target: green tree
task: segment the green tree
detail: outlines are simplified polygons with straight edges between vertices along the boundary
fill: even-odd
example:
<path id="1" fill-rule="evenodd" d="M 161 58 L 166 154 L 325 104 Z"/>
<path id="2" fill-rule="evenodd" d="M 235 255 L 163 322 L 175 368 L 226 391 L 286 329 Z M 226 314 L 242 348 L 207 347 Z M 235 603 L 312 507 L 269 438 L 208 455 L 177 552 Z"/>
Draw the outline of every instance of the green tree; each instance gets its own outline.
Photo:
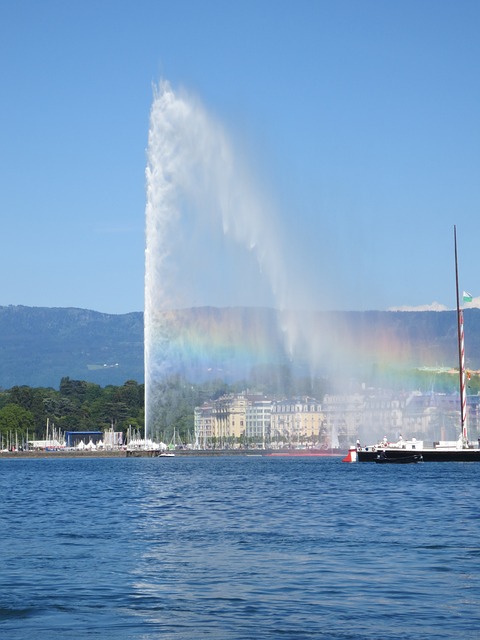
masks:
<path id="1" fill-rule="evenodd" d="M 61 378 L 60 387 L 60 395 L 68 397 L 73 401 L 80 404 L 84 399 L 87 393 L 88 387 L 88 383 L 84 381 L 73 380 L 68 377 Z"/>
<path id="2" fill-rule="evenodd" d="M 11 438 L 15 436 L 23 440 L 27 437 L 27 433 L 32 434 L 34 427 L 34 418 L 32 412 L 25 409 L 16 404 L 10 403 L 0 409 L 0 433 L 3 439 L 10 437 Z"/>

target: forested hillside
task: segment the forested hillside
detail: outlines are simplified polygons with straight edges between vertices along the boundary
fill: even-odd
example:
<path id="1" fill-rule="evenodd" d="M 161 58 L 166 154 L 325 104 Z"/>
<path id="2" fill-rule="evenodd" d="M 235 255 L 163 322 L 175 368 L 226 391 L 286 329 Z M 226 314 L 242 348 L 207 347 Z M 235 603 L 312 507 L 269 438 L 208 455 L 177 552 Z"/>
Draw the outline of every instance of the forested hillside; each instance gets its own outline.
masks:
<path id="1" fill-rule="evenodd" d="M 207 381 L 215 377 L 224 377 L 229 384 L 241 379 L 254 381 L 263 370 L 281 372 L 283 376 L 306 374 L 310 346 L 321 337 L 325 343 L 335 345 L 329 356 L 342 358 L 342 367 L 348 369 L 361 363 L 365 367 L 389 364 L 411 368 L 425 366 L 452 367 L 458 364 L 455 312 L 335 312 L 319 314 L 302 352 L 297 352 L 298 361 L 290 359 L 286 349 L 278 313 L 271 309 L 237 308 L 222 309 L 205 307 L 183 310 L 170 314 L 171 340 L 177 350 L 183 350 L 183 366 L 187 361 L 188 367 L 176 371 L 174 360 L 168 374 L 178 373 L 193 382 Z M 58 388 L 61 378 L 68 377 L 101 385 L 122 385 L 128 380 L 144 383 L 143 314 L 139 312 L 120 315 L 111 315 L 82 309 L 9 306 L 0 308 L 0 387 L 6 389 L 18 385 Z M 469 309 L 465 311 L 465 323 L 467 367 L 480 370 L 480 310 Z M 327 372 L 331 361 L 319 359 Z"/>
<path id="2" fill-rule="evenodd" d="M 74 379 L 89 381 L 101 385 L 122 384 L 127 380 L 143 381 L 143 313 L 134 313 L 119 315 L 110 315 L 87 310 L 71 308 L 43 308 L 19 306 L 0 307 L 0 387 L 7 388 L 16 385 L 27 385 L 37 387 L 58 387 L 62 378 L 68 376 Z"/>

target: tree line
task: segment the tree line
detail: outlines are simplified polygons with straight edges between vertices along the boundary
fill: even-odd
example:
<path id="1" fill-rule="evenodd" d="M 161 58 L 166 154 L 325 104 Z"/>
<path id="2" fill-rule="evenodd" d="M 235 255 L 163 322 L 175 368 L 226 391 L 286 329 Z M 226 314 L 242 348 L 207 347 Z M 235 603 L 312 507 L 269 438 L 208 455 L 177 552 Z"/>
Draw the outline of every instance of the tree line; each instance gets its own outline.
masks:
<path id="1" fill-rule="evenodd" d="M 60 431 L 106 431 L 113 426 L 114 430 L 127 434 L 129 428 L 142 436 L 144 432 L 145 413 L 144 400 L 145 393 L 144 384 L 130 379 L 120 386 L 109 385 L 102 387 L 95 383 L 63 377 L 58 390 L 48 387 L 15 386 L 6 390 L 0 390 L 0 435 L 3 439 L 15 437 L 20 441 L 45 439 L 47 425 Z M 308 379 L 283 381 L 284 392 L 272 383 L 273 377 L 271 370 L 257 370 L 252 373 L 252 380 L 228 383 L 221 379 L 215 379 L 197 384 L 188 381 L 178 375 L 167 378 L 157 385 L 156 393 L 161 399 L 152 418 L 151 433 L 165 442 L 170 442 L 174 435 L 183 442 L 191 442 L 194 434 L 194 408 L 228 393 L 237 393 L 250 388 L 267 395 L 307 395 L 321 399 L 324 392 L 323 381 Z"/>
<path id="2" fill-rule="evenodd" d="M 15 386 L 7 390 L 0 390 L 0 436 L 3 441 L 14 436 L 23 441 L 45 439 L 47 419 L 50 427 L 62 431 L 104 431 L 113 428 L 126 434 L 130 428 L 141 436 L 144 432 L 145 413 L 144 402 L 144 384 L 130 379 L 120 386 L 109 385 L 104 387 L 94 383 L 62 377 L 58 390 L 48 387 Z M 250 389 L 255 392 L 277 397 L 311 396 L 322 402 L 325 393 L 330 391 L 331 381 L 321 378 L 297 378 L 283 374 L 282 384 L 278 384 L 279 370 L 277 366 L 274 377 L 270 368 L 252 370 L 251 379 L 230 384 L 220 379 L 196 384 L 187 381 L 180 376 L 173 376 L 159 383 L 156 391 L 161 398 L 152 420 L 150 433 L 165 442 L 170 442 L 174 435 L 183 442 L 191 442 L 194 434 L 194 408 L 228 393 L 236 393 Z M 423 392 L 452 393 L 458 388 L 458 375 L 415 370 L 405 371 L 403 375 L 390 376 L 388 370 L 377 371 L 371 382 L 376 387 L 403 389 L 417 389 Z M 467 378 L 467 394 L 480 394 L 480 377 L 476 371 Z M 335 388 L 339 390 L 348 384 L 337 379 Z"/>
<path id="3" fill-rule="evenodd" d="M 109 429 L 113 425 L 116 431 L 126 431 L 129 425 L 138 430 L 143 430 L 144 414 L 144 385 L 132 380 L 127 381 L 121 386 L 112 386 L 102 387 L 93 383 L 63 377 L 58 390 L 44 387 L 15 386 L 0 393 L 0 434 L 3 438 L 14 433 L 20 439 L 41 439 L 45 437 L 47 421 L 51 427 L 63 431 L 101 431 Z"/>
<path id="4" fill-rule="evenodd" d="M 130 379 L 120 386 L 110 385 L 103 387 L 94 383 L 63 377 L 58 390 L 48 387 L 15 386 L 7 390 L 0 391 L 0 436 L 3 442 L 40 440 L 45 439 L 47 420 L 51 434 L 54 428 L 58 431 L 105 431 L 111 428 L 126 435 L 129 430 L 143 436 L 145 417 L 144 397 L 145 393 L 144 384 Z M 174 376 L 160 383 L 157 390 L 163 400 L 157 408 L 157 414 L 154 418 L 156 436 L 168 442 L 173 435 L 185 442 L 191 438 L 194 430 L 194 408 L 208 399 L 238 390 L 237 387 L 218 380 L 200 385 L 188 383 L 179 376 Z"/>

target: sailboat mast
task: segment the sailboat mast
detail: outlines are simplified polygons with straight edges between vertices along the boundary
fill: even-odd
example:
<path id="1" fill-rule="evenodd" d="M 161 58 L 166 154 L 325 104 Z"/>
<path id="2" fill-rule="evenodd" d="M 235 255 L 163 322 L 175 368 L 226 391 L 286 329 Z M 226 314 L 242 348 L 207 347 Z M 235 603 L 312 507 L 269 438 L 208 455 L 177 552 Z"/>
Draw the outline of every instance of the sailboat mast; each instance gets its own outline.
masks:
<path id="1" fill-rule="evenodd" d="M 464 339 L 463 316 L 463 312 L 460 307 L 459 281 L 458 274 L 457 240 L 456 233 L 456 225 L 454 225 L 455 266 L 456 290 L 457 320 L 458 346 L 459 368 L 459 384 L 460 392 L 461 414 L 461 433 L 464 443 L 468 442 L 467 429 L 466 402 L 466 387 L 465 364 Z"/>

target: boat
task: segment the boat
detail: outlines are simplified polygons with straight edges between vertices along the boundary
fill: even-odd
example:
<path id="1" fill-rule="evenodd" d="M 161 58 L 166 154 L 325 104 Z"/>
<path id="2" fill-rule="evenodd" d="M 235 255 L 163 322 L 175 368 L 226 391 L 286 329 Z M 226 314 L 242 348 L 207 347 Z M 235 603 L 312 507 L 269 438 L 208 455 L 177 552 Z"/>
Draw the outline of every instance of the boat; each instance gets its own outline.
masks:
<path id="1" fill-rule="evenodd" d="M 385 451 L 380 452 L 375 459 L 375 463 L 380 464 L 401 464 L 416 463 L 423 462 L 423 457 L 421 454 L 417 454 L 409 456 L 399 457 L 391 457 L 385 453 Z"/>
<path id="2" fill-rule="evenodd" d="M 431 446 L 426 446 L 422 440 L 400 440 L 394 443 L 385 443 L 381 442 L 373 445 L 362 447 L 351 447 L 343 461 L 348 462 L 377 462 L 378 456 L 383 453 L 391 460 L 400 460 L 418 455 L 422 457 L 423 462 L 480 462 L 480 448 L 470 443 L 465 444 L 462 438 L 455 442 L 445 441 L 434 442 Z"/>
<path id="3" fill-rule="evenodd" d="M 467 424 L 466 379 L 464 341 L 464 328 L 463 311 L 460 306 L 456 226 L 454 226 L 455 269 L 456 291 L 457 331 L 459 365 L 460 429 L 459 436 L 456 441 L 440 441 L 426 447 L 423 441 L 414 439 L 405 440 L 401 437 L 397 442 L 391 443 L 385 437 L 381 442 L 363 447 L 357 440 L 357 445 L 350 448 L 343 461 L 348 462 L 406 462 L 418 456 L 425 462 L 480 462 L 480 441 L 475 445 L 468 440 Z"/>
<path id="4" fill-rule="evenodd" d="M 150 439 L 130 438 L 126 450 L 126 457 L 175 457 L 175 453 L 165 444 L 163 442 L 157 443 Z"/>

